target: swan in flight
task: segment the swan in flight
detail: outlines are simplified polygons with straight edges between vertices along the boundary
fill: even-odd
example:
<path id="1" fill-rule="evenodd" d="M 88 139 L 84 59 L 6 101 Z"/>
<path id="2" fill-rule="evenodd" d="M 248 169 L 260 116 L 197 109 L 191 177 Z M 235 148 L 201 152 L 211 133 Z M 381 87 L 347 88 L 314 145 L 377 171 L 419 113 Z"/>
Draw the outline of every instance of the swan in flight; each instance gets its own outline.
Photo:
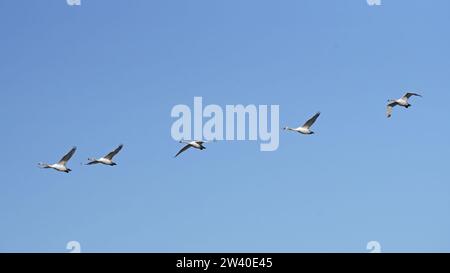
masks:
<path id="1" fill-rule="evenodd" d="M 315 133 L 310 129 L 320 115 L 322 113 L 318 112 L 315 115 L 307 121 L 303 126 L 296 128 L 292 128 L 286 127 L 282 129 L 296 132 L 303 134 L 310 135 Z"/>
<path id="2" fill-rule="evenodd" d="M 415 96 L 422 97 L 422 96 L 416 93 L 411 93 L 407 92 L 402 98 L 395 100 L 388 100 L 387 109 L 387 117 L 389 118 L 392 116 L 393 108 L 398 105 L 399 106 L 407 108 L 408 108 L 412 105 L 408 101 L 410 97 Z"/>
<path id="3" fill-rule="evenodd" d="M 116 163 L 112 161 L 113 157 L 115 156 L 122 150 L 123 146 L 121 143 L 116 149 L 105 156 L 99 159 L 91 158 L 88 159 L 90 162 L 85 165 L 87 165 L 102 164 L 110 166 L 114 166 L 117 165 Z"/>
<path id="4" fill-rule="evenodd" d="M 62 172 L 68 173 L 72 171 L 71 169 L 67 168 L 66 164 L 72 157 L 76 151 L 77 147 L 73 147 L 59 162 L 55 164 L 39 163 L 39 167 L 47 169 L 48 168 L 49 168 Z"/>
<path id="5" fill-rule="evenodd" d="M 179 155 L 187 150 L 192 147 L 197 149 L 202 150 L 206 149 L 203 144 L 208 143 L 205 141 L 201 141 L 195 140 L 197 141 L 180 141 L 180 143 L 185 143 L 186 145 L 174 156 L 175 158 L 179 156 Z"/>

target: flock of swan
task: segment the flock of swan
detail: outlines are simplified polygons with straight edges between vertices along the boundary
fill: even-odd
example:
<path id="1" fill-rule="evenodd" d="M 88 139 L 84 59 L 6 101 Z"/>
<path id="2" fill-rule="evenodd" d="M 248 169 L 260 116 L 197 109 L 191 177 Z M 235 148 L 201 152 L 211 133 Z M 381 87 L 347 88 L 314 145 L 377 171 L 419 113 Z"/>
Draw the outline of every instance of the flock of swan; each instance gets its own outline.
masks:
<path id="1" fill-rule="evenodd" d="M 38 163 L 38 166 L 45 169 L 53 169 L 57 171 L 62 172 L 68 173 L 72 171 L 71 169 L 67 167 L 67 165 L 68 161 L 72 158 L 75 153 L 77 149 L 77 147 L 73 147 L 60 161 L 54 164 L 40 163 Z M 84 165 L 104 164 L 103 165 L 113 166 L 117 165 L 116 163 L 112 161 L 114 157 L 115 156 L 120 152 L 123 147 L 121 143 L 115 150 L 100 158 L 99 159 L 89 158 L 89 162 Z"/>
<path id="2" fill-rule="evenodd" d="M 42 163 L 38 163 L 39 167 L 47 169 L 53 169 L 57 171 L 62 172 L 68 173 L 72 171 L 67 165 L 68 161 L 72 158 L 75 153 L 77 148 L 73 147 L 58 163 L 52 164 Z M 420 94 L 407 92 L 404 96 L 398 99 L 392 99 L 388 100 L 387 109 L 387 118 L 392 117 L 393 109 L 396 106 L 407 108 L 411 107 L 409 100 L 412 96 L 422 97 Z M 122 149 L 124 145 L 119 145 L 116 149 L 104 156 L 98 159 L 92 158 L 88 158 L 89 162 L 85 165 L 90 165 L 101 164 L 111 166 L 118 165 L 112 160 Z M 301 126 L 296 128 L 285 127 L 284 130 L 296 132 L 306 135 L 311 135 L 315 133 L 311 129 L 311 128 L 317 120 L 322 113 L 318 112 Z M 173 157 L 177 157 L 184 152 L 191 148 L 194 148 L 200 150 L 204 150 L 207 148 L 203 145 L 208 141 L 197 140 L 192 141 L 180 141 L 180 143 L 184 143 L 186 145 Z"/>

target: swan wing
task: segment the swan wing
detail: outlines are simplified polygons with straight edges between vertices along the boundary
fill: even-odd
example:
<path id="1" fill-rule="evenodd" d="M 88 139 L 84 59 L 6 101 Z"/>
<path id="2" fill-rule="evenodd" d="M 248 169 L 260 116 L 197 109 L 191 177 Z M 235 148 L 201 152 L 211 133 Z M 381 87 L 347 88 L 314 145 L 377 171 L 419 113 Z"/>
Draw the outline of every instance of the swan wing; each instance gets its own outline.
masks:
<path id="1" fill-rule="evenodd" d="M 104 158 L 111 160 L 112 160 L 114 156 L 115 156 L 122 150 L 123 146 L 122 144 L 120 145 L 116 148 L 116 149 L 105 156 Z"/>
<path id="2" fill-rule="evenodd" d="M 409 92 L 407 93 L 401 98 L 406 100 L 413 96 L 423 97 L 421 95 L 416 93 L 411 93 Z"/>
<path id="3" fill-rule="evenodd" d="M 318 117 L 319 117 L 321 113 L 319 112 L 318 112 L 304 124 L 303 127 L 309 129 L 316 121 Z"/>
<path id="4" fill-rule="evenodd" d="M 174 156 L 177 157 L 182 153 L 189 149 L 191 146 L 190 144 L 189 144 L 185 146 Z"/>
<path id="5" fill-rule="evenodd" d="M 392 116 L 393 108 L 394 107 L 397 105 L 397 102 L 393 101 L 394 102 L 390 102 L 387 106 L 387 111 L 386 113 L 388 118 L 390 118 Z"/>
<path id="6" fill-rule="evenodd" d="M 58 162 L 58 164 L 65 165 L 72 157 L 76 151 L 76 149 L 78 148 L 74 147 Z"/>

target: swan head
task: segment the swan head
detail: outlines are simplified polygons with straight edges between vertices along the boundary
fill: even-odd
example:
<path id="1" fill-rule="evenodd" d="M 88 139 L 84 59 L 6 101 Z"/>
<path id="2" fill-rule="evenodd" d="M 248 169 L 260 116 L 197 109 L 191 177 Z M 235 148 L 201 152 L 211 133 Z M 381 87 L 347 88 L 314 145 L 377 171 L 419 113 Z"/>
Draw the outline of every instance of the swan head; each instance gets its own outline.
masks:
<path id="1" fill-rule="evenodd" d="M 41 168 L 47 168 L 50 166 L 46 163 L 44 163 L 40 162 L 39 164 L 38 162 L 38 167 Z"/>

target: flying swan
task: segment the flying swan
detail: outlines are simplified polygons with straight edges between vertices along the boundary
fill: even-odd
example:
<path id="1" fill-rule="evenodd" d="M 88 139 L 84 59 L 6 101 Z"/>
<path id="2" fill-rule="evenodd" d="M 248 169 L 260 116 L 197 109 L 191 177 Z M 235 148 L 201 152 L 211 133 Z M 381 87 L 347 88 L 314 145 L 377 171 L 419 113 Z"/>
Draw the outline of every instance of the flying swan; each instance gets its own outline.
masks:
<path id="1" fill-rule="evenodd" d="M 112 161 L 113 157 L 115 156 L 122 150 L 123 146 L 121 143 L 116 149 L 105 156 L 99 159 L 91 158 L 88 159 L 90 162 L 85 165 L 89 165 L 100 164 L 111 166 L 113 166 L 117 165 L 116 163 Z"/>
<path id="2" fill-rule="evenodd" d="M 398 105 L 399 106 L 407 108 L 408 108 L 412 105 L 408 101 L 410 97 L 415 96 L 422 97 L 422 96 L 416 93 L 411 93 L 407 92 L 402 98 L 395 100 L 388 100 L 387 109 L 387 117 L 389 118 L 392 116 L 393 108 Z"/>
<path id="3" fill-rule="evenodd" d="M 318 112 L 315 115 L 307 121 L 303 126 L 296 128 L 292 128 L 286 127 L 282 129 L 296 132 L 303 134 L 308 135 L 314 134 L 314 132 L 310 129 L 320 115 L 322 113 Z"/>
<path id="4" fill-rule="evenodd" d="M 186 145 L 174 156 L 175 158 L 179 156 L 179 155 L 187 150 L 192 147 L 197 149 L 202 150 L 206 149 L 203 144 L 208 143 L 205 141 L 201 141 L 195 140 L 197 141 L 180 141 L 180 143 L 185 143 Z"/>
<path id="5" fill-rule="evenodd" d="M 72 157 L 76 151 L 77 147 L 73 147 L 59 162 L 55 164 L 50 164 L 52 165 L 45 163 L 38 163 L 39 167 L 46 169 L 50 168 L 58 171 L 68 173 L 72 171 L 71 169 L 67 168 L 66 164 Z"/>

